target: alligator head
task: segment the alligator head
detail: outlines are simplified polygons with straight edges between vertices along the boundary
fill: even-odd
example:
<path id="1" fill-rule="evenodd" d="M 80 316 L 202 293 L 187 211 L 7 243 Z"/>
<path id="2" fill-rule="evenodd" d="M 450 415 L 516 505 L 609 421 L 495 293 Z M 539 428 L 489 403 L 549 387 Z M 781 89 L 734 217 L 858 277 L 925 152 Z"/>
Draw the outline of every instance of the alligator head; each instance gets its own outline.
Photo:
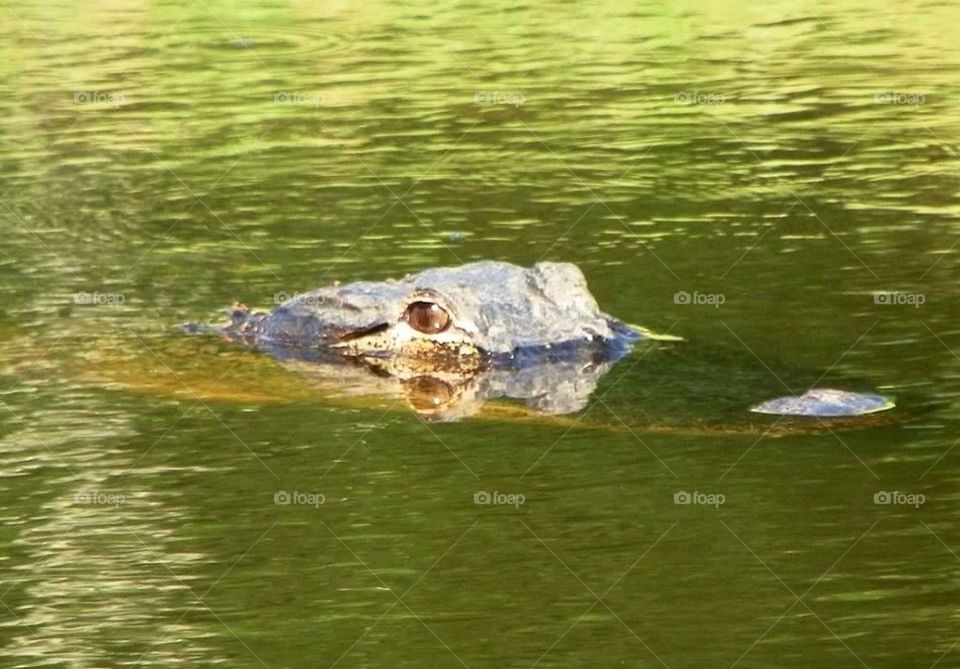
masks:
<path id="1" fill-rule="evenodd" d="M 235 309 L 223 333 L 231 338 L 242 339 L 284 357 L 304 357 L 304 352 L 359 359 L 386 372 L 473 371 L 491 364 L 514 366 L 528 358 L 589 352 L 594 358 L 615 359 L 625 354 L 637 334 L 621 322 L 599 311 L 580 270 L 572 264 L 543 262 L 527 269 L 503 262 L 483 261 L 457 267 L 430 269 L 395 281 L 361 282 L 326 287 L 289 299 L 269 313 L 252 313 L 244 308 Z"/>

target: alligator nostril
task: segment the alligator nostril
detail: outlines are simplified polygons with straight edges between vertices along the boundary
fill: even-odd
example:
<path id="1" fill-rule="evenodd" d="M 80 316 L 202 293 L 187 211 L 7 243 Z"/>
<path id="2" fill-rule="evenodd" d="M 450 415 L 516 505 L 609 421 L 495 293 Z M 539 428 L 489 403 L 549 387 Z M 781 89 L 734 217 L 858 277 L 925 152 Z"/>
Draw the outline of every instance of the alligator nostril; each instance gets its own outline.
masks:
<path id="1" fill-rule="evenodd" d="M 445 330 L 450 324 L 450 315 L 436 303 L 420 301 L 410 304 L 407 308 L 405 315 L 405 319 L 412 328 L 424 334 L 436 334 Z"/>

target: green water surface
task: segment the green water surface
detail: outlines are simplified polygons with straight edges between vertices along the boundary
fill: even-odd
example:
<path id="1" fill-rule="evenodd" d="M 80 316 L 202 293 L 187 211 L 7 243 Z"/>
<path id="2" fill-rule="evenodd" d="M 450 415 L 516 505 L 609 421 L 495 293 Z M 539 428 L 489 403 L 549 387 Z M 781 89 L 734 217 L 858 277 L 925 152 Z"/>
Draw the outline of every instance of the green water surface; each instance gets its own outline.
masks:
<path id="1" fill-rule="evenodd" d="M 957 288 L 960 271 L 960 56 L 955 45 L 960 6 L 947 2 L 420 2 L 34 2 L 2 0 L 0 12 L 0 667 L 759 667 L 920 668 L 960 666 L 960 333 Z M 283 376 L 249 353 L 215 345 L 177 346 L 176 323 L 209 319 L 236 300 L 269 308 L 279 292 L 296 293 L 336 280 L 379 279 L 479 259 L 575 261 L 604 309 L 627 321 L 685 337 L 685 351 L 628 357 L 610 372 L 584 413 L 562 419 L 425 422 L 407 411 L 311 401 L 277 390 L 269 402 L 251 390 L 283 388 Z M 787 433 L 653 431 L 651 425 L 743 424 L 746 406 L 820 378 L 896 397 L 895 419 L 862 428 Z"/>

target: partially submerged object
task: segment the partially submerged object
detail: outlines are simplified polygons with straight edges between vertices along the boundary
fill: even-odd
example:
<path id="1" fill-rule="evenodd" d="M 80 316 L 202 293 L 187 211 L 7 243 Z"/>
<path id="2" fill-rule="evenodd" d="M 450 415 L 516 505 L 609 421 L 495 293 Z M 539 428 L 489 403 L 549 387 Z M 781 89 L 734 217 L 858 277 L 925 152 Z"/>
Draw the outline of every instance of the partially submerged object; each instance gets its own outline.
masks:
<path id="1" fill-rule="evenodd" d="M 883 395 L 859 393 L 833 389 L 814 388 L 807 391 L 801 395 L 780 397 L 755 406 L 750 410 L 756 413 L 787 416 L 831 418 L 832 417 L 846 417 L 872 414 L 893 408 L 895 403 Z"/>
<path id="2" fill-rule="evenodd" d="M 545 262 L 526 268 L 502 262 L 483 261 L 452 268 L 434 268 L 394 281 L 364 281 L 321 288 L 286 301 L 269 312 L 255 312 L 239 304 L 230 313 L 230 322 L 221 327 L 185 326 L 188 331 L 218 333 L 229 340 L 245 343 L 265 351 L 326 388 L 338 377 L 354 394 L 373 393 L 405 396 L 415 412 L 434 418 L 454 419 L 476 412 L 485 401 L 497 398 L 518 398 L 540 413 L 567 414 L 582 410 L 605 373 L 639 341 L 667 339 L 621 321 L 601 311 L 580 270 L 573 264 Z M 882 396 L 813 388 L 800 397 L 779 398 L 754 407 L 752 411 L 790 416 L 849 417 L 890 409 L 894 404 Z"/>
<path id="3" fill-rule="evenodd" d="M 452 268 L 430 269 L 397 281 L 361 282 L 324 287 L 285 301 L 269 313 L 254 313 L 239 304 L 231 313 L 231 322 L 220 331 L 226 336 L 274 352 L 304 351 L 371 361 L 385 367 L 470 370 L 490 366 L 517 366 L 551 358 L 589 354 L 611 361 L 623 356 L 641 334 L 620 321 L 600 311 L 579 269 L 572 264 L 543 262 L 526 269 L 504 262 L 483 261 Z"/>

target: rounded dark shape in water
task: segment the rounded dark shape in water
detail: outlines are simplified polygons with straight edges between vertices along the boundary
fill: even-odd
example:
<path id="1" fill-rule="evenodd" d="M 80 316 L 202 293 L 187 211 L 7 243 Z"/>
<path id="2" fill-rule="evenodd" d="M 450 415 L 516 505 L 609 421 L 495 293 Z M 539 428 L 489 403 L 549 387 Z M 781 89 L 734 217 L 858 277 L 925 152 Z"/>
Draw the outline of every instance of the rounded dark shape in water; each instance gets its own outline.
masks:
<path id="1" fill-rule="evenodd" d="M 408 390 L 408 400 L 416 412 L 435 411 L 450 403 L 456 393 L 450 385 L 442 380 L 428 376 L 420 376 L 403 382 L 404 387 Z"/>
<path id="2" fill-rule="evenodd" d="M 851 392 L 834 389 L 809 389 L 801 396 L 787 396 L 774 399 L 753 407 L 751 411 L 757 413 L 786 416 L 802 416 L 828 418 L 851 417 L 886 411 L 895 407 L 895 402 L 881 395 Z"/>

